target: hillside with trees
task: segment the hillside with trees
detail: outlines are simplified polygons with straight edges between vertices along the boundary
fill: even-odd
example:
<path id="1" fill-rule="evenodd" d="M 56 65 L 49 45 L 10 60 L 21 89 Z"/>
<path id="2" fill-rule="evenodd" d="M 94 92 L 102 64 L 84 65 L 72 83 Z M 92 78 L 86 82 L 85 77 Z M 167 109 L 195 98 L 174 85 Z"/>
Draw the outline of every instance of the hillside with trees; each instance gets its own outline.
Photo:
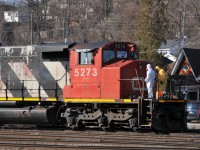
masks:
<path id="1" fill-rule="evenodd" d="M 161 43 L 165 42 L 170 39 L 175 39 L 184 42 L 184 47 L 198 48 L 200 44 L 199 36 L 200 32 L 200 1 L 198 0 L 148 0 L 18 0 L 8 4 L 2 1 L 0 3 L 0 12 L 2 17 L 4 11 L 7 11 L 5 6 L 10 5 L 14 6 L 14 10 L 19 12 L 20 22 L 9 23 L 2 19 L 0 19 L 1 37 L 1 41 L 3 45 L 19 45 L 36 44 L 44 42 L 85 42 L 108 41 L 128 41 L 137 43 L 142 50 L 141 53 L 142 57 L 147 59 L 152 58 L 156 58 L 160 57 L 153 51 L 160 47 Z"/>

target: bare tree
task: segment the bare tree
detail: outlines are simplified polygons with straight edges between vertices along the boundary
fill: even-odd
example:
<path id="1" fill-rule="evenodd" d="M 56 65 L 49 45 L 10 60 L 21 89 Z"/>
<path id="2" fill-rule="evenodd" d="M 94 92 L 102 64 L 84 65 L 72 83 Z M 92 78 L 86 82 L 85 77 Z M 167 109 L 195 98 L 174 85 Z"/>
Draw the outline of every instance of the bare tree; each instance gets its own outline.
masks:
<path id="1" fill-rule="evenodd" d="M 40 31 L 47 31 L 45 30 L 49 27 L 47 21 L 47 15 L 46 10 L 47 12 L 47 6 L 48 0 L 19 0 L 18 3 L 19 11 L 20 9 L 22 16 L 20 17 L 23 17 L 23 21 L 21 23 L 25 28 L 26 30 L 29 26 L 30 31 L 29 32 L 27 31 L 27 34 L 32 35 L 30 34 L 33 33 L 33 43 L 40 43 L 43 41 L 41 35 L 42 32 Z M 31 36 L 27 42 L 32 41 Z M 28 37 L 26 36 L 21 36 L 24 37 Z"/>
<path id="2" fill-rule="evenodd" d="M 5 2 L 4 1 L 0 1 L 0 28 L 1 44 L 6 45 L 13 45 L 14 41 L 13 33 L 13 29 L 14 25 L 11 23 L 6 21 L 4 17 L 4 11 L 9 11 L 17 9 L 14 6 L 10 5 L 9 5 Z"/>
<path id="3" fill-rule="evenodd" d="M 22 17 L 22 22 L 10 24 L 12 27 L 12 32 L 4 30 L 5 24 L 3 20 L 3 15 L 0 19 L 1 34 L 5 43 L 13 43 L 13 45 L 31 44 L 31 33 L 33 34 L 33 44 L 49 41 L 61 42 L 65 41 L 74 42 L 114 41 L 135 41 L 136 39 L 137 26 L 141 9 L 140 4 L 142 0 L 69 0 L 16 0 L 15 4 Z M 199 0 L 176 0 L 178 1 L 170 0 L 159 0 L 164 2 L 167 7 L 166 14 L 165 14 L 169 21 L 168 31 L 165 38 L 168 39 L 183 38 L 183 34 L 188 35 L 189 38 L 186 42 L 187 45 L 198 45 L 200 24 L 200 14 L 199 10 L 200 2 Z M 151 8 L 153 12 L 157 9 L 156 5 Z M 32 33 L 31 30 L 31 22 L 33 28 Z M 11 38 L 8 38 L 7 34 L 8 32 Z M 32 19 L 30 18 L 32 13 Z"/>

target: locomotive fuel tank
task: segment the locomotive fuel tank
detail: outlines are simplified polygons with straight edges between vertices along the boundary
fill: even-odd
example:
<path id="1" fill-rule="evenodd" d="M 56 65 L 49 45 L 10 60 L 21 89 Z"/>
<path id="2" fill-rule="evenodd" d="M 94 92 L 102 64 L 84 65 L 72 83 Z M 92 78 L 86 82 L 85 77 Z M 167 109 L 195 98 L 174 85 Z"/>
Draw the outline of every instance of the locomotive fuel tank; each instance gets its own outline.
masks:
<path id="1" fill-rule="evenodd" d="M 23 108 L 0 108 L 0 123 L 3 124 L 27 124 L 44 125 L 55 125 L 57 121 L 56 118 L 56 109 L 52 107 L 47 108 L 41 107 L 25 107 Z"/>

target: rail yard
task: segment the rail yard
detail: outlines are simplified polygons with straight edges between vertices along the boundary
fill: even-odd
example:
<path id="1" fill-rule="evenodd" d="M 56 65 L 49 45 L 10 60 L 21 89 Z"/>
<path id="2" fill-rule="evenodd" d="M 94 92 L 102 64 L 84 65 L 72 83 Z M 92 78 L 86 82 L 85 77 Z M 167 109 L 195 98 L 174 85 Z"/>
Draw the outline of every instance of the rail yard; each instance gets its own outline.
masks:
<path id="1" fill-rule="evenodd" d="M 200 149 L 200 135 L 198 130 L 189 132 L 173 132 L 169 133 L 143 132 L 136 132 L 128 130 L 120 130 L 113 132 L 108 132 L 100 130 L 92 129 L 87 129 L 84 131 L 76 131 L 70 130 L 63 128 L 55 128 L 53 129 L 45 127 L 46 128 L 39 128 L 30 127 L 21 129 L 20 127 L 10 127 L 5 127 L 0 129 L 0 148 L 5 150 L 10 149 L 24 150 L 47 149 L 90 149 L 124 149 L 128 150 L 139 149 L 141 150 L 146 149 L 170 149 L 174 150 L 181 149 Z"/>
<path id="2" fill-rule="evenodd" d="M 57 0 L 0 0 L 0 10 L 1 16 L 0 25 L 1 29 L 0 44 L 0 150 L 91 150 L 95 149 L 108 150 L 185 150 L 200 149 L 200 73 L 199 69 L 200 63 L 199 34 L 199 14 L 198 10 L 199 2 L 190 2 L 186 0 L 176 2 L 168 0 L 151 1 L 143 0 L 129 0 L 125 2 L 118 0 L 107 0 L 79 1 L 66 0 L 62 2 Z"/>

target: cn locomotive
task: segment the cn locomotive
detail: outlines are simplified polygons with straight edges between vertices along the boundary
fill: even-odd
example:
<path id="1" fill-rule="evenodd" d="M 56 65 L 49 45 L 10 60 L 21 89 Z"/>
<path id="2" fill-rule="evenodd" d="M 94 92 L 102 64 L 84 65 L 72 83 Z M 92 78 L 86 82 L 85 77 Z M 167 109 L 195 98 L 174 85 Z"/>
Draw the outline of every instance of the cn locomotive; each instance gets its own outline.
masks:
<path id="1" fill-rule="evenodd" d="M 87 126 L 96 126 L 108 130 L 123 126 L 133 129 L 141 129 L 146 128 L 160 130 L 183 130 L 187 128 L 186 122 L 185 101 L 176 99 L 148 99 L 144 79 L 146 75 L 146 67 L 147 61 L 139 60 L 139 51 L 134 43 L 126 42 L 112 42 L 102 43 L 48 43 L 34 46 L 14 47 L 0 47 L 0 53 L 1 60 L 0 69 L 0 124 L 24 124 L 47 125 L 64 125 L 71 128 L 83 129 Z"/>

